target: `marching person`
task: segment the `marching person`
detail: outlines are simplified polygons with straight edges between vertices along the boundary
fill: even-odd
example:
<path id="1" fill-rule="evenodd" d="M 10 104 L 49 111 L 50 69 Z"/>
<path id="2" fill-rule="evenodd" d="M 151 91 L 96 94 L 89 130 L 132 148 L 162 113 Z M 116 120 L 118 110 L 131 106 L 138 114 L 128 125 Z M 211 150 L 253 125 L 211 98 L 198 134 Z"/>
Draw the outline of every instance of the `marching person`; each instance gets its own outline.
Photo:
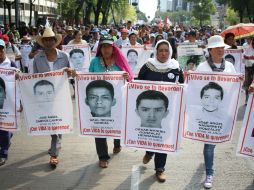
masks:
<path id="1" fill-rule="evenodd" d="M 115 45 L 113 40 L 111 36 L 104 37 L 104 36 L 100 39 L 96 57 L 93 58 L 90 64 L 89 71 L 90 72 L 104 72 L 123 71 L 127 71 L 124 75 L 125 79 L 128 79 L 130 82 L 133 78 L 133 74 L 131 70 L 127 60 L 122 53 L 119 48 Z M 99 159 L 99 167 L 103 168 L 107 168 L 108 166 L 108 161 L 110 157 L 108 153 L 107 139 L 105 138 L 95 138 L 96 149 Z M 114 144 L 113 153 L 117 154 L 121 151 L 120 140 L 118 139 L 114 139 Z"/>
<path id="2" fill-rule="evenodd" d="M 46 28 L 42 36 L 38 36 L 37 38 L 37 42 L 44 50 L 40 51 L 35 57 L 33 63 L 33 72 L 36 73 L 41 73 L 64 69 L 66 70 L 69 75 L 71 71 L 69 68 L 69 64 L 68 57 L 66 53 L 56 48 L 61 42 L 62 38 L 60 34 L 55 34 L 52 30 L 51 28 Z M 61 134 L 57 134 L 55 135 L 51 135 L 51 146 L 48 152 L 50 156 L 50 164 L 52 167 L 56 167 L 59 162 L 58 158 L 60 147 L 61 149 L 61 142 L 62 136 Z"/>
<path id="3" fill-rule="evenodd" d="M 196 70 L 198 72 L 219 72 L 232 73 L 236 73 L 235 69 L 232 63 L 231 63 L 227 61 L 223 58 L 224 54 L 224 48 L 228 46 L 224 43 L 222 36 L 216 35 L 208 39 L 208 49 L 209 55 L 207 61 L 200 63 Z M 214 171 L 213 167 L 214 159 L 214 153 L 215 145 L 209 144 L 204 144 L 204 150 L 203 150 L 205 166 L 206 170 L 206 178 L 204 182 L 204 187 L 210 189 L 208 188 L 212 188 L 213 179 Z"/>
<path id="4" fill-rule="evenodd" d="M 11 132 L 3 130 L 0 130 L 0 166 L 4 165 L 6 162 L 8 158 L 8 151 L 10 147 L 11 143 L 11 138 L 13 135 Z M 16 66 L 14 62 L 9 59 L 6 55 L 6 47 L 5 43 L 1 38 L 0 41 L 0 68 L 9 68 L 16 69 Z M 2 87 L 2 88 L 4 92 L 4 96 L 6 96 L 5 87 L 6 86 Z M 18 112 L 20 112 L 22 111 L 21 105 L 17 105 L 20 106 Z M 17 102 L 19 103 L 19 99 Z"/>
<path id="5" fill-rule="evenodd" d="M 138 79 L 140 80 L 163 81 L 168 82 L 172 82 L 176 83 L 177 82 L 182 83 L 184 82 L 184 78 L 182 70 L 180 68 L 179 64 L 175 59 L 171 59 L 171 57 L 173 53 L 172 48 L 170 44 L 167 40 L 159 40 L 155 46 L 154 53 L 154 58 L 149 58 L 146 64 L 144 64 L 140 71 L 138 75 Z M 145 151 L 147 152 L 143 158 L 143 163 L 146 164 L 151 160 L 153 155 L 155 155 L 154 159 L 156 175 L 158 181 L 160 182 L 164 182 L 166 181 L 166 177 L 164 173 L 166 164 L 167 154 L 163 153 L 157 153 L 149 151 Z"/>
<path id="6" fill-rule="evenodd" d="M 82 39 L 82 35 L 81 31 L 77 30 L 74 30 L 73 35 L 73 39 L 70 41 L 69 42 L 67 45 L 81 44 L 85 44 L 86 46 L 87 42 L 86 41 Z"/>

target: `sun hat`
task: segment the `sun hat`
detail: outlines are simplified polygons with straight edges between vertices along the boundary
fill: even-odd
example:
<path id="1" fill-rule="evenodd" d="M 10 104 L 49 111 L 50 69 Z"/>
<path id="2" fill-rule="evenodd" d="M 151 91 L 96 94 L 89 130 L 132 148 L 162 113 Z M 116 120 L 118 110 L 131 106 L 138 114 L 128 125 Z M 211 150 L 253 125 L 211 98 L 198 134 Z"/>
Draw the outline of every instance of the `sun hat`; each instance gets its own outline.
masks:
<path id="1" fill-rule="evenodd" d="M 224 43 L 224 41 L 222 37 L 218 35 L 215 35 L 211 37 L 208 39 L 208 44 L 207 48 L 209 49 L 212 48 L 223 47 L 227 48 L 229 47 L 228 45 Z"/>
<path id="2" fill-rule="evenodd" d="M 6 47 L 5 44 L 4 40 L 0 39 L 0 46 L 4 47 L 5 48 Z"/>
<path id="3" fill-rule="evenodd" d="M 100 39 L 99 44 L 108 44 L 112 45 L 114 42 L 113 38 L 109 35 L 105 36 L 102 36 Z"/>
<path id="4" fill-rule="evenodd" d="M 38 36 L 36 39 L 36 41 L 40 46 L 44 47 L 44 43 L 43 45 L 42 40 L 44 38 L 49 38 L 54 37 L 56 40 L 56 45 L 54 46 L 57 46 L 61 43 L 62 39 L 62 38 L 61 34 L 55 34 L 52 30 L 51 28 L 47 27 L 47 29 L 46 27 L 42 36 Z"/>
<path id="5" fill-rule="evenodd" d="M 24 37 L 20 40 L 23 41 L 30 41 L 31 39 L 31 38 L 27 36 L 22 36 Z"/>
<path id="6" fill-rule="evenodd" d="M 73 30 L 72 26 L 67 26 L 66 29 L 66 31 L 72 31 Z"/>

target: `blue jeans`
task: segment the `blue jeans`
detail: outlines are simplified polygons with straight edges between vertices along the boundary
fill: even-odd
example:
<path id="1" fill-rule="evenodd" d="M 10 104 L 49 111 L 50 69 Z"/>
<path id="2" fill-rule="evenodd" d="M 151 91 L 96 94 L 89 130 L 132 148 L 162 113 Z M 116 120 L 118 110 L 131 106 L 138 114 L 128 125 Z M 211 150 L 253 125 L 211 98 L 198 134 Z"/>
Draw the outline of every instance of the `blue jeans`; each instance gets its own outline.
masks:
<path id="1" fill-rule="evenodd" d="M 8 150 L 10 146 L 11 142 L 10 143 L 11 139 L 11 138 L 13 134 L 11 132 L 0 130 L 0 158 L 8 158 Z"/>
<path id="2" fill-rule="evenodd" d="M 167 158 L 167 154 L 162 153 L 158 153 L 147 151 L 146 150 L 146 154 L 152 157 L 155 153 L 154 164 L 155 162 L 155 170 L 158 171 L 165 171 L 166 160 Z"/>
<path id="3" fill-rule="evenodd" d="M 214 149 L 216 145 L 206 144 L 204 144 L 204 149 L 203 151 L 205 164 L 206 170 L 206 175 L 213 175 L 214 171 L 213 169 L 214 153 Z"/>

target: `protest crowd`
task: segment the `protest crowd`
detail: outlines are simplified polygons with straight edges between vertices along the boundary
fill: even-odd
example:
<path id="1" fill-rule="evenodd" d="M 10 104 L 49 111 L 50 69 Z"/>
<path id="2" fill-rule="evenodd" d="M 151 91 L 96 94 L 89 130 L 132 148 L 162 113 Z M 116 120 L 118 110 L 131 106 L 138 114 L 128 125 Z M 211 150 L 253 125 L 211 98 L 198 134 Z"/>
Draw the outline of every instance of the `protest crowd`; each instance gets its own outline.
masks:
<path id="1" fill-rule="evenodd" d="M 129 21 L 121 26 L 94 26 L 62 26 L 55 23 L 50 27 L 39 26 L 17 29 L 14 25 L 10 26 L 6 25 L 0 32 L 0 157 L 0 166 L 6 164 L 8 157 L 8 151 L 11 147 L 11 139 L 17 127 L 9 128 L 11 124 L 1 118 L 1 114 L 7 113 L 5 117 L 9 116 L 18 123 L 16 119 L 23 110 L 27 115 L 37 108 L 41 110 L 36 118 L 27 119 L 30 133 L 51 129 L 51 133 L 41 133 L 36 135 L 51 135 L 51 142 L 48 151 L 50 158 L 49 164 L 54 169 L 59 163 L 59 155 L 63 134 L 71 131 L 71 125 L 64 124 L 65 120 L 73 120 L 71 114 L 66 119 L 66 109 L 73 110 L 69 107 L 62 107 L 61 101 L 69 105 L 75 100 L 79 108 L 80 134 L 95 137 L 95 143 L 99 161 L 99 167 L 104 168 L 108 167 L 110 157 L 108 152 L 107 135 L 96 134 L 96 129 L 100 131 L 106 130 L 114 139 L 114 154 L 120 153 L 123 145 L 135 144 L 135 140 L 128 139 L 128 128 L 125 128 L 125 137 L 121 136 L 124 130 L 121 123 L 109 124 L 119 110 L 123 107 L 127 109 L 126 117 L 117 122 L 128 123 L 124 127 L 131 125 L 140 129 L 129 133 L 137 133 L 140 140 L 142 135 L 148 137 L 144 129 L 150 132 L 151 136 L 156 137 L 156 127 L 160 132 L 160 138 L 168 139 L 162 133 L 168 134 L 164 126 L 165 120 L 176 128 L 180 125 L 176 120 L 182 116 L 182 103 L 183 97 L 181 93 L 184 87 L 193 92 L 192 98 L 200 99 L 203 108 L 187 106 L 190 100 L 186 97 L 186 119 L 183 123 L 183 137 L 200 141 L 204 143 L 203 151 L 206 175 L 204 182 L 204 188 L 212 188 L 213 182 L 215 149 L 217 144 L 230 140 L 238 107 L 239 93 L 243 88 L 245 92 L 245 104 L 246 106 L 254 88 L 253 78 L 254 72 L 254 41 L 252 35 L 239 39 L 232 31 L 222 35 L 222 31 L 211 26 L 197 27 L 188 27 L 181 25 L 172 26 L 159 24 L 153 25 L 135 25 Z M 154 148 L 140 147 L 146 152 L 143 158 L 143 164 L 147 164 L 154 156 L 155 170 L 155 176 L 159 182 L 166 182 L 165 169 L 168 152 L 176 152 L 178 144 L 164 142 L 160 143 L 153 142 Z M 169 119 L 168 107 L 172 106 L 171 94 L 176 94 L 174 99 L 179 109 L 179 114 Z M 127 85 L 126 92 L 128 101 L 117 107 L 119 96 L 125 96 L 120 87 Z M 67 87 L 64 92 L 70 93 L 62 97 L 60 88 L 70 84 L 74 91 L 73 95 Z M 140 124 L 131 121 L 131 106 L 140 120 Z M 31 93 L 37 98 L 35 107 L 30 101 L 28 90 L 32 84 Z M 200 138 L 194 138 L 190 128 L 195 125 L 198 121 L 196 132 L 200 133 Z M 228 102 L 223 104 L 227 108 L 219 111 L 218 105 L 232 96 L 232 103 Z M 111 106 L 109 111 L 102 106 L 98 108 L 96 104 L 104 103 Z M 82 128 L 83 123 L 89 123 L 100 127 Z M 117 87 L 111 84 L 114 79 L 122 81 Z M 131 104 L 129 96 L 137 96 L 137 100 Z M 3 107 L 8 99 L 13 99 L 11 104 L 7 104 L 9 108 Z M 222 121 L 220 115 L 227 115 L 229 119 Z M 196 85 L 201 87 L 194 88 L 194 80 L 201 80 Z M 174 138 L 181 136 L 182 132 L 176 131 Z M 18 90 L 12 91 L 13 87 L 8 84 L 16 85 Z M 11 106 L 15 108 L 14 112 L 8 114 Z M 232 88 L 235 92 L 231 95 L 227 95 Z M 48 81 L 47 77 L 60 77 Z M 57 107 L 64 110 L 56 114 Z M 10 96 L 6 91 L 17 93 Z M 52 126 L 45 125 L 50 119 Z M 190 114 L 201 111 L 198 116 Z M 148 91 L 137 91 L 143 87 Z M 45 118 L 45 111 L 51 118 Z M 252 130 L 246 129 L 251 136 Z M 36 129 L 34 121 L 38 121 Z M 82 96 L 87 97 L 81 102 Z M 7 81 L 13 80 L 13 84 Z M 7 75 L 5 71 L 9 71 Z M 206 82 L 202 79 L 206 78 Z M 161 144 L 162 148 L 158 148 Z"/>

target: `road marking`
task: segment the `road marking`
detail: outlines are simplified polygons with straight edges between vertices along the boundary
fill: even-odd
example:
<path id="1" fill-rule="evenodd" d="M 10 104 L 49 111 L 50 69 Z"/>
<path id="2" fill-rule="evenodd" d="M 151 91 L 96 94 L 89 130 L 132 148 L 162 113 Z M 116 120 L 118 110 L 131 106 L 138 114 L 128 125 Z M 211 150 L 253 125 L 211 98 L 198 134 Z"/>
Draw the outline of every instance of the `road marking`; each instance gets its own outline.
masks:
<path id="1" fill-rule="evenodd" d="M 140 166 L 136 165 L 133 165 L 132 169 L 131 180 L 131 190 L 139 190 L 139 186 L 140 172 Z"/>

